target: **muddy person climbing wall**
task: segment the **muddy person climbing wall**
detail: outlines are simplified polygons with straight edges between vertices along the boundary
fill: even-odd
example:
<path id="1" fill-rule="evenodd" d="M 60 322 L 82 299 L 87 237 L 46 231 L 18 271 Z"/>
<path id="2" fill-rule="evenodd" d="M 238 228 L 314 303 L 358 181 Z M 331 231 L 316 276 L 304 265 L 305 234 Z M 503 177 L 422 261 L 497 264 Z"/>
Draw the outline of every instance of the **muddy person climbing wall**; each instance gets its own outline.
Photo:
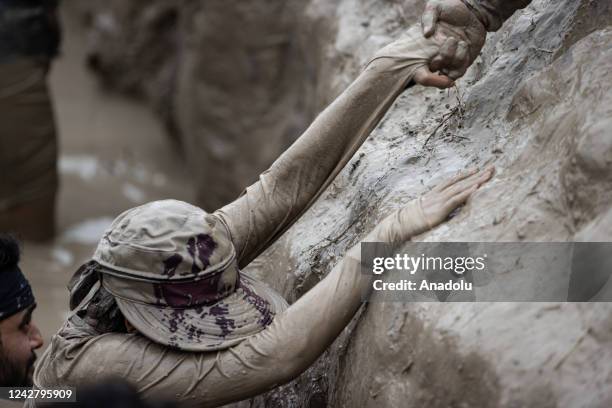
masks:
<path id="1" fill-rule="evenodd" d="M 494 163 L 498 173 L 451 221 L 416 239 L 428 241 L 611 241 L 612 237 L 612 94 L 607 86 L 612 82 L 612 4 L 605 0 L 537 0 L 511 18 L 498 33 L 490 34 L 481 56 L 452 90 L 445 91 L 417 88 L 403 94 L 366 143 L 322 197 L 269 251 L 249 267 L 293 302 L 329 272 L 347 250 L 388 213 L 421 194 L 443 178 L 469 166 Z M 93 43 L 91 52 L 99 67 L 113 66 L 115 71 L 98 69 L 105 80 L 124 90 L 124 78 L 164 112 L 180 139 L 200 189 L 200 204 L 211 209 L 232 198 L 278 155 L 315 115 L 354 78 L 373 52 L 418 21 L 424 2 L 379 0 L 246 1 L 235 3 L 192 0 L 173 4 L 171 24 L 160 31 L 145 28 L 168 2 L 115 2 L 93 13 L 93 33 L 106 40 Z M 429 304 L 370 303 L 314 367 L 294 382 L 253 400 L 250 406 L 283 407 L 424 407 L 542 407 L 611 406 L 612 398 L 612 306 L 608 304 Z M 148 56 L 148 45 L 159 41 L 160 32 L 173 38 L 167 52 L 146 65 L 116 66 L 117 55 Z"/>

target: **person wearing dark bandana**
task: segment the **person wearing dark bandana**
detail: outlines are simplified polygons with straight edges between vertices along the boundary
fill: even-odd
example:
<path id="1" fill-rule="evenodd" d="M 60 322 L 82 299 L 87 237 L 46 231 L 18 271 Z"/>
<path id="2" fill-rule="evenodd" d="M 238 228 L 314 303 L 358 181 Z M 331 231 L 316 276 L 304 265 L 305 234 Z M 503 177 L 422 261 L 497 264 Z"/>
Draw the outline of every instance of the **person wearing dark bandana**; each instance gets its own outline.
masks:
<path id="1" fill-rule="evenodd" d="M 9 235 L 0 234 L 0 387 L 27 387 L 32 385 L 32 379 L 36 357 L 35 350 L 40 348 L 43 344 L 41 333 L 37 327 L 32 321 L 32 314 L 36 306 L 35 298 L 29 283 L 19 268 L 20 249 L 17 241 Z"/>

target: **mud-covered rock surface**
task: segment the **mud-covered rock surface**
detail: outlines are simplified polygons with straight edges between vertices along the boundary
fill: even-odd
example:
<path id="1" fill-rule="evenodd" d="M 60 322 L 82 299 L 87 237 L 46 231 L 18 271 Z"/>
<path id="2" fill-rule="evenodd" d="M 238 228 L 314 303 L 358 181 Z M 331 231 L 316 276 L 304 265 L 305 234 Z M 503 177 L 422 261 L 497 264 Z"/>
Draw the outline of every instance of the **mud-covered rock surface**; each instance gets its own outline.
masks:
<path id="1" fill-rule="evenodd" d="M 388 213 L 422 194 L 437 182 L 464 168 L 494 163 L 498 172 L 452 220 L 415 239 L 430 241 L 612 241 L 612 26 L 612 3 L 605 0 L 534 0 L 530 6 L 514 15 L 497 34 L 490 34 L 481 56 L 451 91 L 412 88 L 404 93 L 336 181 L 299 222 L 249 267 L 292 301 L 316 284 L 360 238 Z M 210 209 L 229 199 L 274 159 L 322 108 L 352 80 L 372 53 L 418 19 L 424 2 L 381 0 L 240 1 L 189 0 L 182 2 L 137 2 L 134 16 L 122 21 L 116 14 L 131 2 L 113 2 L 94 13 L 93 21 L 106 17 L 109 40 L 91 46 L 98 64 L 113 66 L 118 72 L 101 71 L 108 82 L 139 78 L 132 86 L 145 91 L 152 81 L 170 93 L 163 112 L 173 124 L 187 154 L 194 177 L 200 184 L 200 204 Z M 609 407 L 612 401 L 612 304 L 497 303 L 493 304 L 411 304 L 373 302 L 367 305 L 325 355 L 306 373 L 292 383 L 237 406 L 330 407 Z M 117 53 L 149 53 L 121 33 L 143 33 L 142 21 L 152 8 L 174 6 L 172 29 L 161 30 L 163 36 L 170 32 L 174 46 L 145 70 L 137 64 L 120 68 L 112 63 Z M 156 45 L 160 31 L 152 30 L 142 40 Z M 161 100 L 157 92 L 143 92 L 158 107 Z M 172 65 L 172 80 L 160 73 Z M 93 30 L 100 35 L 100 21 Z"/>

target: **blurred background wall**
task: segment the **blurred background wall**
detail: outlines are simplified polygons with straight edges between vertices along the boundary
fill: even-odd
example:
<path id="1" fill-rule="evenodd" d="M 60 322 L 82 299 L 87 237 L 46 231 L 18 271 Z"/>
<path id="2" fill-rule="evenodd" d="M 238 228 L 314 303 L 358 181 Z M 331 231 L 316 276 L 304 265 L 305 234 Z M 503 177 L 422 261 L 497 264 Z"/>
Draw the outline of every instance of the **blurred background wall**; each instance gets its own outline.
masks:
<path id="1" fill-rule="evenodd" d="M 143 97 L 161 117 L 186 158 L 196 186 L 198 203 L 211 211 L 233 199 L 264 170 L 308 125 L 317 113 L 341 91 L 358 72 L 368 55 L 402 24 L 415 19 L 424 5 L 422 1 L 377 1 L 295 0 L 254 1 L 191 0 L 116 1 L 105 2 L 80 2 L 77 7 L 91 29 L 88 41 L 88 62 L 106 85 L 122 92 Z M 347 14 L 340 22 L 334 15 L 338 13 Z"/>

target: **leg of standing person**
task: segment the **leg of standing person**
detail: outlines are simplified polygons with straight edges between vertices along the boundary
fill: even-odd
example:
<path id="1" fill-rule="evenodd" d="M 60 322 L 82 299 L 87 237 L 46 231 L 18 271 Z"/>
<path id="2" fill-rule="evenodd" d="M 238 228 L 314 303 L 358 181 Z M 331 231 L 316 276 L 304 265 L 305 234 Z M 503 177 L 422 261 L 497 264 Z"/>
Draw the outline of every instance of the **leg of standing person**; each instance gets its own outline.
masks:
<path id="1" fill-rule="evenodd" d="M 46 240 L 54 235 L 55 201 L 58 184 L 57 165 L 57 142 L 52 104 L 46 81 L 49 63 L 48 58 L 24 58 L 18 60 L 0 64 L 0 161 L 2 185 L 0 192 L 0 231 L 9 231 L 17 233 L 26 239 L 37 240 Z"/>
<path id="2" fill-rule="evenodd" d="M 57 15 L 57 0 L 31 0 L 27 2 L 15 0 L 0 1 L 0 231 L 14 232 L 29 240 L 45 240 L 53 237 L 55 222 L 55 202 L 58 185 L 57 164 L 57 142 L 52 104 L 47 84 L 50 62 L 57 53 L 60 40 L 59 25 Z"/>

